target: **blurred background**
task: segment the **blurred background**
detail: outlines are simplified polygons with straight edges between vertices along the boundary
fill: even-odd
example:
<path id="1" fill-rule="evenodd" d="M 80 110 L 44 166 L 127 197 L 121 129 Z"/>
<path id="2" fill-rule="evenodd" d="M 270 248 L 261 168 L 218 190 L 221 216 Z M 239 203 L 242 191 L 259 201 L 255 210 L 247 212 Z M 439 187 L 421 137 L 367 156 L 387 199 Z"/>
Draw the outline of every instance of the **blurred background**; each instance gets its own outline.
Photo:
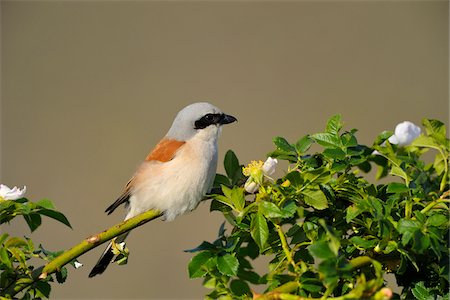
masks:
<path id="1" fill-rule="evenodd" d="M 1 0 L 1 184 L 26 186 L 29 199 L 49 198 L 71 220 L 73 231 L 49 219 L 31 237 L 51 249 L 66 249 L 88 236 L 121 221 L 124 215 L 123 209 L 108 217 L 103 211 L 120 193 L 137 166 L 168 129 L 176 113 L 188 103 L 207 100 L 238 118 L 239 122 L 224 128 L 220 142 L 220 161 L 228 148 L 233 149 L 243 163 L 262 158 L 273 149 L 273 136 L 283 136 L 292 142 L 305 134 L 322 131 L 327 119 L 336 113 L 341 113 L 348 129 L 359 128 L 359 142 L 370 144 L 382 130 L 393 130 L 397 123 L 406 120 L 419 124 L 424 117 L 440 119 L 448 125 L 449 102 L 448 49 L 449 44 L 448 1 L 135 1 L 9 1 Z M 201 286 L 201 280 L 188 280 L 187 265 L 192 255 L 182 251 L 195 247 L 204 240 L 213 240 L 223 219 L 218 212 L 209 213 L 209 203 L 203 203 L 197 210 L 170 223 L 157 220 L 135 230 L 128 239 L 131 256 L 127 266 L 113 265 L 101 276 L 89 280 L 87 275 L 103 248 L 80 257 L 84 267 L 78 270 L 70 269 L 68 283 L 53 286 L 53 299 L 143 298 L 148 299 L 200 299 L 208 291 Z M 19 220 L 0 228 L 17 235 L 31 235 L 24 222 Z"/>

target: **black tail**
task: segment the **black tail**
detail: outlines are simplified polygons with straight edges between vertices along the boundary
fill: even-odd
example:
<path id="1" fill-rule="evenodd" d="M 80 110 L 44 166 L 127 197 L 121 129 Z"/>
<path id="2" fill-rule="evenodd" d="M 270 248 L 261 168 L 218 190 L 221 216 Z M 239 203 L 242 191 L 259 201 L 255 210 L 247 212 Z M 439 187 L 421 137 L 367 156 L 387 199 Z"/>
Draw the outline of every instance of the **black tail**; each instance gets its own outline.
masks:
<path id="1" fill-rule="evenodd" d="M 112 250 L 112 243 L 110 242 L 91 271 L 88 276 L 93 277 L 99 274 L 102 274 L 107 268 L 113 259 L 114 258 L 114 254 Z M 115 240 L 116 243 L 120 243 L 124 241 L 128 234 L 129 233 L 125 233 L 125 234 L 118 236 Z"/>

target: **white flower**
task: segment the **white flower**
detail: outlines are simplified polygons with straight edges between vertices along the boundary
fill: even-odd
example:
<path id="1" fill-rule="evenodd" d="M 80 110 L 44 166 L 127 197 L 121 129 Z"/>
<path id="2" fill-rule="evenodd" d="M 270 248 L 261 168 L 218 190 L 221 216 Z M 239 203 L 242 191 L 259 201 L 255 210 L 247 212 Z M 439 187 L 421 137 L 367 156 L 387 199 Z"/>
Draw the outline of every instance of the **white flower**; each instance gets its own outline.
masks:
<path id="1" fill-rule="evenodd" d="M 259 184 L 253 181 L 251 177 L 249 177 L 246 182 L 244 186 L 244 188 L 247 192 L 252 194 L 259 190 Z"/>
<path id="2" fill-rule="evenodd" d="M 83 266 L 83 264 L 77 261 L 74 262 L 74 267 L 77 269 Z"/>
<path id="3" fill-rule="evenodd" d="M 15 200 L 23 197 L 26 191 L 26 186 L 23 187 L 23 189 L 20 189 L 15 186 L 13 189 L 11 189 L 7 186 L 2 184 L 0 184 L 0 197 L 1 197 L 5 200 Z"/>
<path id="4" fill-rule="evenodd" d="M 248 177 L 248 178 L 243 188 L 249 193 L 253 193 L 257 192 L 264 179 L 264 176 L 268 177 L 274 173 L 278 162 L 276 159 L 270 157 L 263 163 L 261 160 L 257 161 L 252 161 L 248 166 L 243 168 L 243 174 Z"/>
<path id="5" fill-rule="evenodd" d="M 396 144 L 399 146 L 405 146 L 410 144 L 421 134 L 421 130 L 420 127 L 411 122 L 407 121 L 398 124 L 395 129 L 394 135 L 393 135 L 387 140 L 392 144 Z"/>
<path id="6" fill-rule="evenodd" d="M 275 172 L 276 166 L 278 162 L 278 160 L 271 157 L 268 157 L 266 161 L 264 163 L 262 167 L 262 169 L 265 175 L 269 176 L 273 174 Z"/>

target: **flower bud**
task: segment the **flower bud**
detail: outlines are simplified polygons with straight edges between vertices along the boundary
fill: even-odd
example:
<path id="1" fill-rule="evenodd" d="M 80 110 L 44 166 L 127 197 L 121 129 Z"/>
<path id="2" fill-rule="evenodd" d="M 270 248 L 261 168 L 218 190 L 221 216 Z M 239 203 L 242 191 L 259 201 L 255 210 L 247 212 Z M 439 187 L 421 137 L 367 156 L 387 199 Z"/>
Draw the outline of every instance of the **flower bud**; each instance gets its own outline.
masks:
<path id="1" fill-rule="evenodd" d="M 258 191 L 260 185 L 250 179 L 252 178 L 249 178 L 246 182 L 244 186 L 244 188 L 247 192 L 252 194 Z"/>
<path id="2" fill-rule="evenodd" d="M 420 127 L 411 122 L 407 121 L 403 121 L 405 122 L 400 123 L 396 126 L 394 135 L 393 135 L 387 140 L 392 144 L 396 144 L 399 146 L 406 146 L 410 144 L 420 135 L 421 131 Z"/>
<path id="3" fill-rule="evenodd" d="M 278 162 L 277 159 L 271 158 L 273 157 L 268 157 L 266 161 L 264 163 L 262 167 L 262 169 L 265 175 L 269 176 L 273 174 L 275 172 L 276 166 Z"/>

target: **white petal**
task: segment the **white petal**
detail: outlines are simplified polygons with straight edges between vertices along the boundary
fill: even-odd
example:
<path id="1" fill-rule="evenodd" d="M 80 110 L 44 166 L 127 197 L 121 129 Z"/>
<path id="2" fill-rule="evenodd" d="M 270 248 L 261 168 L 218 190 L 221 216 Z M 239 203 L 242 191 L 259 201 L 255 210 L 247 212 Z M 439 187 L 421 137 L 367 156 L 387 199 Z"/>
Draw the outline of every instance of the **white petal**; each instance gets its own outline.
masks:
<path id="1" fill-rule="evenodd" d="M 17 188 L 16 186 L 12 189 L 11 189 L 5 185 L 1 184 L 0 187 L 0 196 L 4 198 L 6 200 L 15 200 L 23 197 L 26 191 L 26 186 L 22 189 Z"/>
<path id="2" fill-rule="evenodd" d="M 399 147 L 400 146 L 405 146 L 410 144 L 420 135 L 421 131 L 420 127 L 411 122 L 407 121 L 398 124 L 395 129 L 395 135 L 397 138 Z"/>
<path id="3" fill-rule="evenodd" d="M 74 263 L 74 267 L 77 269 L 83 266 L 83 264 L 78 262 L 79 261 L 75 261 Z"/>
<path id="4" fill-rule="evenodd" d="M 258 184 L 249 178 L 246 182 L 244 186 L 244 188 L 247 192 L 252 194 L 258 191 L 259 187 L 259 184 Z"/>
<path id="5" fill-rule="evenodd" d="M 398 144 L 398 139 L 396 135 L 395 134 L 388 138 L 389 143 L 394 144 Z"/>
<path id="6" fill-rule="evenodd" d="M 278 163 L 277 159 L 271 158 L 273 157 L 268 157 L 264 164 L 263 163 L 262 169 L 265 175 L 269 176 L 273 174 L 275 171 L 277 163 Z"/>

